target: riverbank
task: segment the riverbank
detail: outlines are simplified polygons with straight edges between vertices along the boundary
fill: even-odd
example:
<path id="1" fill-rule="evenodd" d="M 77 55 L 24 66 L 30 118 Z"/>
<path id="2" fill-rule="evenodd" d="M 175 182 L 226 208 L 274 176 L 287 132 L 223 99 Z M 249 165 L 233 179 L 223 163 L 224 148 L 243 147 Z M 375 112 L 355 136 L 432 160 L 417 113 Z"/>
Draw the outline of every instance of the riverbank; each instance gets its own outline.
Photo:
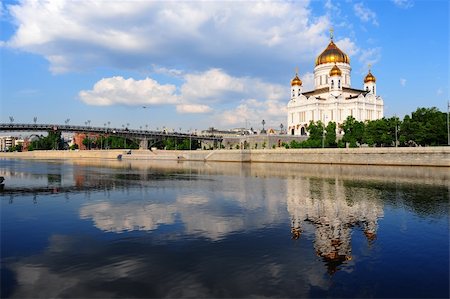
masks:
<path id="1" fill-rule="evenodd" d="M 414 148 L 357 148 L 335 149 L 284 149 L 232 150 L 199 150 L 195 151 L 133 150 L 128 155 L 128 150 L 100 150 L 78 151 L 41 151 L 0 153 L 0 158 L 21 159 L 73 159 L 77 158 L 94 159 L 116 159 L 120 154 L 123 160 L 165 160 L 188 161 L 229 162 L 274 163 L 326 164 L 359 165 L 417 166 L 450 167 L 450 147 L 416 147 Z"/>

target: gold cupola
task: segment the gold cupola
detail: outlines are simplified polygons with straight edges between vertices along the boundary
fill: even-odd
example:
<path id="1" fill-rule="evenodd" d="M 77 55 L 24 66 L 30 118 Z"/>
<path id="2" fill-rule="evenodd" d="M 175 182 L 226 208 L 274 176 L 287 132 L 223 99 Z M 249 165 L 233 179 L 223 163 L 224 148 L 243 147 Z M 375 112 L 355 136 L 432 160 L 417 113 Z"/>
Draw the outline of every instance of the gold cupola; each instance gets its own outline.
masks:
<path id="1" fill-rule="evenodd" d="M 335 64 L 331 70 L 330 69 L 329 75 L 330 77 L 335 76 L 342 76 L 342 72 L 339 67 Z"/>
<path id="2" fill-rule="evenodd" d="M 300 78 L 299 79 L 297 72 L 295 76 L 291 81 L 291 86 L 302 86 L 302 82 Z"/>
<path id="3" fill-rule="evenodd" d="M 364 83 L 368 83 L 371 82 L 376 83 L 376 79 L 374 75 L 371 72 L 369 68 L 369 71 L 365 78 L 364 79 Z"/>
<path id="4" fill-rule="evenodd" d="M 333 31 L 331 28 L 330 33 L 330 42 L 325 50 L 316 58 L 316 62 L 315 65 L 317 66 L 322 64 L 331 63 L 345 63 L 350 64 L 350 60 L 348 56 L 341 50 L 337 47 L 333 40 Z"/>

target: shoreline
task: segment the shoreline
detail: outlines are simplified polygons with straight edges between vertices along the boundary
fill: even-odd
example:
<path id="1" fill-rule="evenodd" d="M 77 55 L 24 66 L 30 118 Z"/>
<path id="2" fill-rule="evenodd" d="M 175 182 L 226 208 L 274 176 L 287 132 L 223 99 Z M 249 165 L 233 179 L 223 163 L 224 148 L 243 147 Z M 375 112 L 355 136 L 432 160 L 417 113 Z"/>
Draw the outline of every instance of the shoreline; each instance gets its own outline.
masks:
<path id="1" fill-rule="evenodd" d="M 258 163 L 307 164 L 365 165 L 396 166 L 413 166 L 450 167 L 450 147 L 436 147 L 392 148 L 352 148 L 338 149 L 334 148 L 316 149 L 286 149 L 282 148 L 268 149 L 228 150 L 224 149 L 212 150 L 197 150 L 193 151 L 181 150 L 131 150 L 131 154 L 127 154 L 128 150 L 123 149 L 113 150 L 86 150 L 82 151 L 60 150 L 21 152 L 0 152 L 0 159 L 26 159 L 43 160 L 66 159 L 112 159 L 117 160 L 118 155 L 122 155 L 122 160 L 140 160 L 145 161 L 160 160 L 183 161 L 224 162 Z"/>

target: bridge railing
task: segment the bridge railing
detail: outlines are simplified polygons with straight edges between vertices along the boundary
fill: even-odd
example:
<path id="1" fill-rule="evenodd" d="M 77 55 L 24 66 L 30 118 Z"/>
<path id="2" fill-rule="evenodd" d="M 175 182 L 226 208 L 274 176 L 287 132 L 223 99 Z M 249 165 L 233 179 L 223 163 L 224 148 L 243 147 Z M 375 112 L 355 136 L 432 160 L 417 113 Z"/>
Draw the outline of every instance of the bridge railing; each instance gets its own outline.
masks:
<path id="1" fill-rule="evenodd" d="M 213 135 L 209 136 L 201 136 L 190 133 L 174 132 L 130 129 L 126 128 L 119 128 L 99 127 L 89 126 L 69 125 L 47 124 L 36 124 L 14 123 L 0 123 L 0 131 L 59 131 L 72 132 L 95 133 L 99 133 L 132 137 L 139 137 L 143 138 L 148 137 L 166 137 L 189 138 L 196 140 L 222 141 L 222 136 L 217 136 Z"/>

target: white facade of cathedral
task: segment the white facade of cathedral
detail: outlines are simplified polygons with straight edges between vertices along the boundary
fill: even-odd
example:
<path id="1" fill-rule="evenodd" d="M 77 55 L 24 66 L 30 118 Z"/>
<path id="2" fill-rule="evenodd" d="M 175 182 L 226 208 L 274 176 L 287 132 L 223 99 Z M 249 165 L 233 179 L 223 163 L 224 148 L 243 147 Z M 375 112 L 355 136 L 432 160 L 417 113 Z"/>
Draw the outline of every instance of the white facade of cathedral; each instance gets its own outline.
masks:
<path id="1" fill-rule="evenodd" d="M 331 41 L 325 50 L 316 58 L 316 65 L 314 69 L 314 80 L 315 88 L 311 91 L 304 92 L 302 86 L 302 82 L 297 73 L 291 83 L 291 98 L 287 106 L 288 116 L 288 134 L 293 135 L 306 135 L 306 128 L 310 121 L 321 121 L 326 125 L 331 121 L 336 123 L 338 127 L 345 121 L 348 116 L 353 116 L 357 121 L 375 120 L 383 117 L 383 99 L 377 95 L 376 78 L 371 74 L 370 69 L 364 80 L 363 89 L 356 89 L 351 87 L 351 69 L 349 57 L 334 44 L 332 36 Z"/>

